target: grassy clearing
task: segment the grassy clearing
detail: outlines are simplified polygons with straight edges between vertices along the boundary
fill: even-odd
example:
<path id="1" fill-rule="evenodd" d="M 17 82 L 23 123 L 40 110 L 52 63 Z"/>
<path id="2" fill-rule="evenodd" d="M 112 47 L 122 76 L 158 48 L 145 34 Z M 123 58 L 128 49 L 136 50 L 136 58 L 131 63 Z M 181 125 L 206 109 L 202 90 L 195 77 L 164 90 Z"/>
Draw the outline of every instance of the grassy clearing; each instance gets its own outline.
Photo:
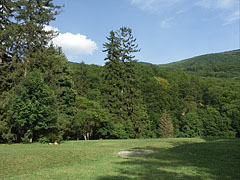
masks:
<path id="1" fill-rule="evenodd" d="M 59 146 L 51 146 L 43 144 L 26 144 L 0 145 L 0 179 L 22 179 L 26 180 L 51 179 L 93 179 L 97 180 L 128 179 L 192 179 L 219 179 L 223 180 L 228 179 L 240 179 L 240 152 L 240 139 L 221 139 L 215 140 L 193 139 L 140 139 L 138 140 L 115 140 L 93 141 L 73 141 L 65 142 Z M 117 155 L 118 152 L 125 150 L 144 150 L 156 152 L 154 154 L 122 156 Z"/>

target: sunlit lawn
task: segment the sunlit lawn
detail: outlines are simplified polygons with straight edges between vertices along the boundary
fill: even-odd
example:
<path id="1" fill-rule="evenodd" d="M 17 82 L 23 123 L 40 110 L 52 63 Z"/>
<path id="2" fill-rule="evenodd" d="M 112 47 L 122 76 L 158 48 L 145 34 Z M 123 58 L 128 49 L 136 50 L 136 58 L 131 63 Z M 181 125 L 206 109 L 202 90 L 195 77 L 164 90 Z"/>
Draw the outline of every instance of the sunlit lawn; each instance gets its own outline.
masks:
<path id="1" fill-rule="evenodd" d="M 240 179 L 240 139 L 221 139 L 215 140 L 193 139 L 141 139 L 137 140 L 119 140 L 73 141 L 65 142 L 58 146 L 43 144 L 26 144 L 0 145 L 0 179 L 28 179 L 41 180 L 50 179 L 94 179 L 98 180 L 125 179 L 162 179 L 166 180 L 173 179 L 217 179 L 222 180 L 229 179 Z M 120 156 L 116 153 L 123 150 L 142 150 L 153 151 L 155 154 L 139 155 L 128 155 Z"/>

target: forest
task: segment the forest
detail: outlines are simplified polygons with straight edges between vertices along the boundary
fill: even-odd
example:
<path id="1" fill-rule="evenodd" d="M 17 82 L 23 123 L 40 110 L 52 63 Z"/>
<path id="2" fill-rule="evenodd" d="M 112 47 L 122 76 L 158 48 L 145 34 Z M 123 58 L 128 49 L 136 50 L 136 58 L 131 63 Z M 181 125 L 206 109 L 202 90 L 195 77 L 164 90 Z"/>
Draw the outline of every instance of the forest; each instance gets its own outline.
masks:
<path id="1" fill-rule="evenodd" d="M 49 43 L 58 34 L 53 31 L 47 31 L 43 28 L 54 20 L 63 7 L 54 5 L 53 0 L 18 0 L 14 1 L 2 0 L 0 20 L 0 143 L 7 143 L 24 142 L 22 143 L 40 142 L 44 143 L 63 140 L 98 139 L 158 138 L 165 137 L 240 137 L 240 50 L 236 50 L 220 53 L 204 55 L 165 65 L 157 65 L 141 62 L 145 60 L 136 60 L 134 55 L 140 51 L 132 31 L 129 27 L 122 27 L 118 30 L 112 30 L 107 36 L 106 41 L 103 45 L 106 57 L 104 66 L 90 65 L 83 63 L 73 63 L 68 61 L 61 48 Z"/>

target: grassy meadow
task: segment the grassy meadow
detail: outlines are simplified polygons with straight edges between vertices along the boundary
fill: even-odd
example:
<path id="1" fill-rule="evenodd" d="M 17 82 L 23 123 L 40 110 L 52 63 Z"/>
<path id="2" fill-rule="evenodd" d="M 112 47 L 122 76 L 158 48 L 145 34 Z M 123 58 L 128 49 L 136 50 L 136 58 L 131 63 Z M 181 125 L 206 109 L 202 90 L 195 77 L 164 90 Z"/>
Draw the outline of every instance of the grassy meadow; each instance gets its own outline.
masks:
<path id="1" fill-rule="evenodd" d="M 85 180 L 90 179 L 98 180 L 143 179 L 161 179 L 165 180 L 176 179 L 192 179 L 196 180 L 219 179 L 223 180 L 232 179 L 240 179 L 240 139 L 191 139 L 177 138 L 175 139 L 147 139 L 125 140 L 101 140 L 85 141 L 67 141 L 58 146 L 43 144 L 14 144 L 10 145 L 4 144 L 0 144 L 0 179 L 32 180 L 49 179 L 81 179 Z M 117 152 L 126 150 L 150 151 L 154 154 L 138 155 L 118 155 Z"/>

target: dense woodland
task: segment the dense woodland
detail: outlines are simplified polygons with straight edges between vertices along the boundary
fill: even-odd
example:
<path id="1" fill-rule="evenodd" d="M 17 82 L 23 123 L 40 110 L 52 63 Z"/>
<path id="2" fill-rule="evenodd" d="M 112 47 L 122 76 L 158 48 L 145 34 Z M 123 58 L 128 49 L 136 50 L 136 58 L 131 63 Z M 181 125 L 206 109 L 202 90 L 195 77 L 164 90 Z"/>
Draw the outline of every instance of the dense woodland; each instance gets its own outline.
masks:
<path id="1" fill-rule="evenodd" d="M 88 139 L 109 138 L 113 139 L 122 138 L 148 138 L 171 137 L 240 137 L 240 50 L 214 54 L 205 55 L 166 65 L 155 65 L 136 61 L 134 54 L 140 51 L 130 28 L 126 27 L 111 31 L 107 37 L 103 51 L 106 55 L 104 66 L 88 65 L 84 63 L 70 63 L 64 55 L 60 47 L 56 47 L 48 42 L 58 33 L 50 31 L 45 31 L 44 27 L 50 23 L 61 10 L 61 7 L 53 4 L 52 0 L 2 0 L 0 10 L 0 142 L 4 143 L 21 142 L 27 143 L 32 142 L 48 142 L 56 140 Z"/>

